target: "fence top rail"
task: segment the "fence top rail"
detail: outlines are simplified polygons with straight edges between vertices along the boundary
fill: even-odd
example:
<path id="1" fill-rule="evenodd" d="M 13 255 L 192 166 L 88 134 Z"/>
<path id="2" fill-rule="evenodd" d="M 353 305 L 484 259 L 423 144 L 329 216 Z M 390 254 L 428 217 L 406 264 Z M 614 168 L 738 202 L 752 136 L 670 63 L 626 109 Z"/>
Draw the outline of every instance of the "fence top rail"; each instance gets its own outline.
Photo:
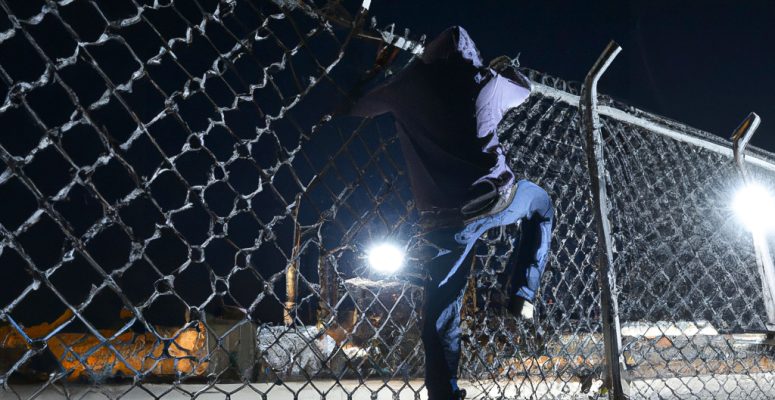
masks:
<path id="1" fill-rule="evenodd" d="M 609 105 L 599 105 L 598 109 L 599 113 L 608 117 L 637 126 L 657 134 L 712 151 L 730 158 L 734 156 L 731 142 L 703 131 L 688 126 L 681 123 L 664 118 L 633 107 L 628 107 L 628 111 L 618 107 Z M 775 171 L 775 155 L 765 150 L 750 145 L 745 157 L 745 161 L 771 171 Z M 580 96 L 537 82 L 533 82 L 534 91 L 543 95 L 575 106 L 579 104 Z"/>

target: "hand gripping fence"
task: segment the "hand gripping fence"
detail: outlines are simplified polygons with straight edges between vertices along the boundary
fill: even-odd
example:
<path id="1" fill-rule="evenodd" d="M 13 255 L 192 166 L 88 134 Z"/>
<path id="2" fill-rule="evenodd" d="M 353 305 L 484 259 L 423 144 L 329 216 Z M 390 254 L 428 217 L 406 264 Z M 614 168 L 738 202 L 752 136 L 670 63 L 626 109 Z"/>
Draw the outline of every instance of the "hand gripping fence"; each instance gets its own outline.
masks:
<path id="1" fill-rule="evenodd" d="M 0 397 L 153 398 L 417 399 L 423 396 L 424 356 L 420 339 L 425 272 L 414 252 L 417 216 L 391 118 L 361 119 L 334 115 L 355 92 L 389 77 L 422 53 L 423 38 L 367 18 L 369 4 L 285 0 L 208 0 L 0 1 L 0 387 Z M 537 297 L 534 321 L 517 320 L 505 311 L 503 271 L 517 257 L 520 231 L 513 227 L 488 231 L 477 246 L 463 310 L 463 351 L 460 376 L 469 398 L 774 398 L 773 355 L 766 302 L 766 258 L 730 211 L 731 197 L 742 184 L 730 142 L 589 92 L 597 105 L 580 109 L 580 86 L 523 68 L 536 87 L 528 102 L 509 112 L 498 129 L 514 171 L 544 187 L 555 202 L 556 222 L 550 259 Z M 366 250 L 388 240 L 409 254 L 400 272 L 384 275 L 367 267 Z M 749 180 L 775 188 L 773 155 L 749 146 L 742 162 Z M 590 158 L 584 122 L 587 111 L 597 115 L 598 158 Z M 610 221 L 610 244 L 599 247 L 601 217 Z"/>

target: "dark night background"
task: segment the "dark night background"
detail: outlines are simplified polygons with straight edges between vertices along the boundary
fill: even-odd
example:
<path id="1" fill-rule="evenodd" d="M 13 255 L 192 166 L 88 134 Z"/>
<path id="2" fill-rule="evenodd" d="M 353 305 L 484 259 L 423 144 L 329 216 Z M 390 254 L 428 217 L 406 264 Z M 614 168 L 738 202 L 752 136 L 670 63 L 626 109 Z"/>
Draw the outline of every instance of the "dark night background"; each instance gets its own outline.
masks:
<path id="1" fill-rule="evenodd" d="M 775 57 L 773 50 L 775 2 L 578 2 L 458 1 L 442 2 L 398 0 L 373 0 L 370 15 L 377 18 L 378 28 L 394 22 L 399 32 L 409 27 L 412 39 L 426 33 L 431 38 L 450 25 L 465 26 L 487 60 L 503 54 L 514 56 L 521 52 L 521 65 L 568 80 L 581 81 L 609 40 L 614 39 L 624 48 L 600 83 L 600 92 L 646 110 L 727 138 L 749 111 L 758 112 L 764 120 L 752 144 L 775 152 L 775 138 L 769 132 L 774 122 Z M 38 141 L 43 132 L 15 108 L 1 117 L 0 142 L 14 154 L 25 155 Z M 17 81 L 35 81 L 43 70 L 43 64 L 19 35 L 0 47 L 0 62 Z M 24 169 L 49 197 L 71 180 L 73 173 L 53 151 L 46 151 Z M 0 222 L 13 230 L 36 209 L 36 202 L 17 180 L 0 186 L 0 199 L 6 207 L 0 211 Z M 80 236 L 102 215 L 102 208 L 79 185 L 60 205 Z M 54 224 L 46 220 L 22 241 L 31 253 L 47 258 L 40 265 L 50 265 L 60 260 L 63 239 Z M 28 94 L 28 99 L 50 126 L 60 126 L 74 109 L 60 92 L 48 92 L 55 84 Z M 265 191 L 252 198 L 252 207 L 267 220 L 281 213 L 299 189 L 282 169 L 274 183 L 286 197 L 282 203 Z M 62 17 L 77 26 L 83 39 L 93 41 L 102 33 L 102 22 L 86 1 L 63 5 Z M 65 81 L 74 81 L 82 100 L 87 104 L 98 99 L 104 89 L 102 81 L 84 61 L 62 72 Z M 134 188 L 114 162 L 89 177 L 111 204 Z M 135 126 L 115 100 L 93 114 L 118 144 L 127 140 Z M 146 122 L 164 108 L 163 98 L 144 79 L 136 83 L 131 96 L 127 94 L 130 107 Z M 76 44 L 49 18 L 31 30 L 34 38 L 50 46 L 53 57 L 68 57 Z M 124 82 L 136 66 L 120 57 L 126 51 L 114 42 L 92 49 L 101 66 Z M 105 258 L 108 264 L 129 254 L 128 240 L 115 228 L 91 241 L 89 250 Z M 162 165 L 161 158 L 142 138 L 127 148 L 126 156 L 140 175 L 149 176 Z M 133 223 L 138 239 L 147 239 L 162 216 L 141 207 L 142 198 L 121 210 L 121 217 Z M 78 135 L 97 137 L 85 127 L 85 133 L 74 129 L 63 136 L 64 150 L 83 157 L 86 166 L 104 150 L 98 141 L 88 142 Z M 185 247 L 165 233 L 146 252 L 173 268 L 189 258 Z M 179 207 L 186 193 L 180 181 L 166 174 L 151 186 L 152 195 L 167 209 Z M 145 60 L 158 53 L 160 42 L 145 25 L 138 24 L 120 30 Z M 159 66 L 148 67 L 150 75 L 170 93 L 181 88 L 186 77 L 168 58 Z M 191 185 L 202 183 L 213 160 L 191 151 L 192 160 L 183 157 L 175 162 Z M 205 129 L 208 108 L 195 97 L 180 101 L 180 116 L 195 132 Z M 171 117 L 151 128 L 152 134 L 169 141 L 169 154 L 177 154 L 188 136 Z M 198 75 L 209 68 L 215 54 L 199 52 L 196 40 L 193 48 L 176 47 L 180 62 Z M 235 195 L 220 182 L 206 188 L 207 207 L 225 215 L 231 213 Z M 256 172 L 241 164 L 248 156 L 228 166 L 236 171 L 228 179 L 244 196 L 254 191 L 258 181 Z M 65 270 L 62 285 L 82 297 L 102 279 Z M 236 110 L 225 122 L 248 138 L 253 138 L 258 119 L 243 110 Z M 253 220 L 236 217 L 229 224 L 244 237 L 228 232 L 244 248 L 253 241 L 258 231 Z M 152 21 L 170 32 L 167 37 L 180 37 L 187 25 L 162 11 L 147 11 Z M 189 241 L 198 244 L 206 234 L 208 220 L 199 206 L 175 218 L 195 220 L 188 228 L 198 234 Z M 136 11 L 130 2 L 106 0 L 97 4 L 109 17 L 117 20 Z M 221 163 L 235 151 L 246 150 L 211 132 L 204 147 L 223 150 Z M 271 142 L 258 142 L 250 155 L 262 168 L 276 161 Z M 42 3 L 13 0 L 8 2 L 16 14 L 26 19 L 40 11 Z M 228 268 L 233 267 L 233 248 L 215 248 L 218 242 L 205 249 L 206 257 L 219 257 Z M 310 113 L 297 112 L 294 117 L 310 125 L 326 98 L 310 96 Z M 2 278 L 26 287 L 30 279 L 20 260 L 14 276 L 3 262 L 7 275 Z M 308 145 L 321 160 L 340 145 L 334 139 Z M 60 307 L 31 314 L 18 307 L 17 314 L 49 321 L 62 313 Z M 214 78 L 207 92 L 217 98 L 230 98 Z M 154 287 L 126 283 L 143 300 Z M 258 81 L 255 64 L 237 66 L 252 81 Z M 281 53 L 258 48 L 256 52 L 270 62 L 278 61 Z M 262 95 L 255 100 L 272 109 L 280 104 L 275 97 Z M 207 275 L 197 276 L 198 283 L 180 284 L 180 288 L 208 287 Z M 258 293 L 260 285 L 237 276 L 234 284 L 255 285 L 244 292 Z M 343 80 L 357 78 L 357 72 L 339 68 Z M 288 237 L 292 227 L 285 223 L 274 230 Z M 115 297 L 109 301 L 98 297 L 92 304 L 119 304 Z M 133 267 L 129 271 L 148 281 L 145 270 Z M 49 297 L 24 303 L 31 307 L 49 301 Z M 259 23 L 257 18 L 243 14 L 247 25 Z M 373 60 L 374 45 L 360 55 Z M 9 28 L 7 18 L 1 18 L 0 33 Z M 278 319 L 280 307 L 275 301 L 272 319 Z M 296 137 L 279 135 L 289 143 L 295 143 Z M 9 300 L 19 293 L 15 290 L 4 293 Z M 79 258 L 76 267 L 91 270 Z M 94 310 L 95 316 L 116 314 Z M 255 0 L 271 9 L 269 0 Z M 357 8 L 358 0 L 344 2 Z M 208 1 L 213 10 L 218 1 Z M 248 207 L 242 201 L 234 207 Z M 277 241 L 291 243 L 287 237 Z"/>
<path id="2" fill-rule="evenodd" d="M 624 48 L 601 81 L 599 90 L 632 105 L 727 138 L 749 112 L 754 111 L 762 117 L 762 123 L 751 144 L 775 152 L 775 137 L 770 132 L 775 123 L 775 24 L 775 1 L 609 1 L 499 1 L 495 0 L 435 2 L 431 1 L 375 0 L 372 4 L 372 13 L 381 25 L 393 22 L 401 29 L 408 28 L 431 37 L 451 24 L 464 25 L 480 48 L 483 57 L 488 60 L 501 54 L 514 55 L 521 51 L 521 65 L 572 81 L 581 81 L 610 39 L 616 41 Z"/>

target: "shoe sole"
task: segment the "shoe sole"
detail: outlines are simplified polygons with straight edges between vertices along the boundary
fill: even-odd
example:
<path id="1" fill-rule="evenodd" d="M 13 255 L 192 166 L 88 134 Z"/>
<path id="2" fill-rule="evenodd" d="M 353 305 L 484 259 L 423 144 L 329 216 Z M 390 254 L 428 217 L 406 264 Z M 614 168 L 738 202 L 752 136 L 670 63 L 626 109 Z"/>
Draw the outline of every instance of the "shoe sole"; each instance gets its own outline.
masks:
<path id="1" fill-rule="evenodd" d="M 473 218 L 464 221 L 465 227 L 461 232 L 455 235 L 456 241 L 461 244 L 468 243 L 478 238 L 486 231 L 494 227 L 512 224 L 520 221 L 510 221 L 505 217 L 512 212 L 510 208 L 514 201 L 518 188 L 518 182 L 511 187 L 511 191 L 505 200 L 500 200 L 488 212 Z"/>

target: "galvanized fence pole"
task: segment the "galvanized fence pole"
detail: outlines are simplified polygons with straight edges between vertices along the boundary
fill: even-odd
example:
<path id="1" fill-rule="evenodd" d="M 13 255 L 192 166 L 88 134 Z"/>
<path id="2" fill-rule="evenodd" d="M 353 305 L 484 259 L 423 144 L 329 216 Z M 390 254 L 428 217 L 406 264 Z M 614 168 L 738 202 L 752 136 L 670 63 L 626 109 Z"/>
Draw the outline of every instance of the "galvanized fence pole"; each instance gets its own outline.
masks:
<path id="1" fill-rule="evenodd" d="M 613 399 L 626 399 L 629 395 L 629 386 L 623 375 L 624 365 L 621 349 L 621 338 L 616 293 L 616 276 L 612 268 L 613 260 L 611 230 L 608 215 L 608 199 L 605 180 L 604 149 L 597 108 L 597 82 L 621 49 L 619 45 L 612 41 L 608 45 L 585 78 L 579 107 L 582 111 L 582 125 L 586 138 L 586 150 L 593 204 L 595 225 L 597 229 L 598 243 L 598 278 L 601 300 L 601 309 L 607 371 L 606 379 Z"/>
<path id="2" fill-rule="evenodd" d="M 762 287 L 762 295 L 767 315 L 767 329 L 775 332 L 775 267 L 766 237 L 762 232 L 752 231 L 752 237 L 756 255 L 757 265 L 760 276 Z M 733 144 L 734 159 L 737 168 L 745 184 L 752 184 L 752 179 L 745 163 L 745 152 L 748 143 L 760 124 L 760 118 L 757 114 L 752 112 L 746 118 L 736 129 L 733 133 L 731 137 Z"/>

